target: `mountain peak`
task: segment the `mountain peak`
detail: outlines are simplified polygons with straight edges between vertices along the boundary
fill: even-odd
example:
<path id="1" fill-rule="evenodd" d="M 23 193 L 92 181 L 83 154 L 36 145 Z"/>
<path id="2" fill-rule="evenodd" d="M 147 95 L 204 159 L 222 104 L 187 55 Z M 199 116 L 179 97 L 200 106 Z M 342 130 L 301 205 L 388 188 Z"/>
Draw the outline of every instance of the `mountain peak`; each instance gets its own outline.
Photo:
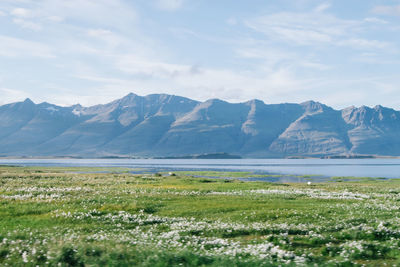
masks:
<path id="1" fill-rule="evenodd" d="M 244 103 L 251 105 L 266 105 L 264 104 L 266 103 L 261 100 L 257 99 L 254 99 L 250 100 Z"/>
<path id="2" fill-rule="evenodd" d="M 75 108 L 82 108 L 83 106 L 82 105 L 78 103 L 78 104 L 73 105 L 70 107 L 74 109 Z"/>
<path id="3" fill-rule="evenodd" d="M 384 109 L 388 109 L 386 108 L 381 105 L 376 105 L 374 108 L 374 110 L 379 111 L 383 110 Z"/>
<path id="4" fill-rule="evenodd" d="M 209 99 L 204 102 L 205 103 L 207 103 L 211 105 L 225 103 L 229 103 L 225 101 L 217 98 L 211 98 L 213 99 Z"/>
<path id="5" fill-rule="evenodd" d="M 137 100 L 138 98 L 142 98 L 141 97 L 133 93 L 129 93 L 129 94 L 125 96 L 120 99 L 116 100 L 115 102 L 120 105 L 129 105 L 133 102 Z"/>
<path id="6" fill-rule="evenodd" d="M 139 96 L 135 94 L 131 92 L 131 93 L 128 94 L 121 99 L 131 99 L 136 97 Z"/>
<path id="7" fill-rule="evenodd" d="M 309 101 L 302 102 L 301 105 L 306 106 L 320 106 L 323 105 L 319 102 L 317 102 L 313 100 L 307 100 Z"/>
<path id="8" fill-rule="evenodd" d="M 28 104 L 34 104 L 34 103 L 30 98 L 26 98 L 23 102 L 23 103 Z"/>
<path id="9" fill-rule="evenodd" d="M 312 100 L 308 101 L 307 101 L 300 104 L 305 110 L 308 114 L 309 113 L 321 112 L 327 109 L 331 109 L 329 107 L 319 102 L 316 102 Z"/>

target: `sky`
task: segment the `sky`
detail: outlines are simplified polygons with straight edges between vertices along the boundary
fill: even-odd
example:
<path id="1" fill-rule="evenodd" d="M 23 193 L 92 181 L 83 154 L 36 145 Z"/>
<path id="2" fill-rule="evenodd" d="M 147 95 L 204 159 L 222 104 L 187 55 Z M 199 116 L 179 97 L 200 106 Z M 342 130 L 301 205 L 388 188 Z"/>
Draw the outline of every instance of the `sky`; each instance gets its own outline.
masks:
<path id="1" fill-rule="evenodd" d="M 80 103 L 85 106 L 110 102 L 131 92 L 140 95 L 163 93 L 183 96 L 202 101 L 214 98 L 218 98 L 231 102 L 242 102 L 254 99 L 260 99 L 267 103 L 301 102 L 315 100 L 337 108 L 366 105 L 373 106 L 379 104 L 400 110 L 400 0 L 339 0 L 325 1 L 301 0 L 72 0 L 0 0 L 0 104 L 24 100 L 27 96 L 37 103 L 44 101 L 64 106 Z"/>

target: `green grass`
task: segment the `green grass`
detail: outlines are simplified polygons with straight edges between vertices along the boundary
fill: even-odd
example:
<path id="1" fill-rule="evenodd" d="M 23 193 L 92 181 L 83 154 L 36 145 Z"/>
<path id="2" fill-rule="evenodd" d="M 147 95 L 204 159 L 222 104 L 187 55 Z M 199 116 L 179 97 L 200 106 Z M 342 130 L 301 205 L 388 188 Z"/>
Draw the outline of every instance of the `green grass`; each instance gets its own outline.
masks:
<path id="1" fill-rule="evenodd" d="M 249 178 L 254 174 L 246 172 L 176 172 L 177 176 L 154 176 L 150 174 L 132 174 L 116 168 L 71 168 L 11 167 L 0 167 L 0 266 L 217 266 L 258 266 L 297 265 L 340 266 L 367 265 L 376 266 L 400 264 L 400 180 L 338 178 L 340 183 L 314 183 L 310 185 L 298 183 L 285 184 L 218 179 L 209 177 Z"/>
<path id="2" fill-rule="evenodd" d="M 98 172 L 117 173 L 125 173 L 133 171 L 138 171 L 143 169 L 135 169 L 120 167 L 49 167 L 31 166 L 27 167 L 11 166 L 5 166 L 3 165 L 0 167 L 5 168 L 13 168 L 11 167 L 19 168 L 24 170 L 24 172 L 33 173 L 44 173 L 48 172 L 53 173 L 77 172 L 80 173 L 94 173 Z"/>

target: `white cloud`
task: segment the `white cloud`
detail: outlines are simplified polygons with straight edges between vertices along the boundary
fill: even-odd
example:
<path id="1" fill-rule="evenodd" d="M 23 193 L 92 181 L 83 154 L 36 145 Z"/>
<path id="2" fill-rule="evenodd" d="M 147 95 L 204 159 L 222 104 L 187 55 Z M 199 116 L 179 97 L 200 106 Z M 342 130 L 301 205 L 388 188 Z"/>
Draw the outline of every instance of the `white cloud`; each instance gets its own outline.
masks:
<path id="1" fill-rule="evenodd" d="M 137 14 L 135 10 L 120 0 L 70 0 L 66 1 L 62 0 L 44 0 L 42 7 L 48 15 L 57 16 L 61 18 L 71 18 L 95 24 L 99 26 L 120 27 L 122 28 L 127 27 L 131 27 L 133 22 L 137 20 Z"/>
<path id="2" fill-rule="evenodd" d="M 295 44 L 298 45 L 315 47 L 318 46 L 347 46 L 356 49 L 383 49 L 392 48 L 387 51 L 393 51 L 393 46 L 390 42 L 381 41 L 360 37 L 364 31 L 367 33 L 371 23 L 378 24 L 384 24 L 388 22 L 374 18 L 367 18 L 361 21 L 349 20 L 341 19 L 329 14 L 321 13 L 279 13 L 260 17 L 246 22 L 248 27 L 259 32 L 263 33 L 272 40 L 279 40 L 287 43 L 291 45 Z"/>
<path id="3" fill-rule="evenodd" d="M 128 47 L 130 46 L 131 41 L 126 38 L 115 33 L 109 30 L 103 29 L 90 29 L 86 32 L 88 36 L 97 40 L 99 40 L 108 45 L 108 49 L 118 47 L 116 46 L 124 45 Z M 131 48 L 135 47 L 132 43 Z M 101 50 L 105 49 L 107 48 L 103 48 Z"/>
<path id="4" fill-rule="evenodd" d="M 316 12 L 322 12 L 330 8 L 331 6 L 331 4 L 329 3 L 324 3 L 319 5 L 313 10 Z"/>
<path id="5" fill-rule="evenodd" d="M 32 57 L 51 58 L 55 57 L 52 52 L 51 48 L 43 44 L 36 42 L 5 36 L 0 35 L 0 56 L 11 57 Z"/>
<path id="6" fill-rule="evenodd" d="M 359 22 L 350 20 L 343 20 L 331 15 L 322 13 L 293 13 L 286 12 L 263 16 L 250 20 L 246 22 L 247 26 L 256 31 L 264 33 L 273 40 L 279 39 L 283 41 L 300 45 L 332 44 L 338 38 L 354 32 L 355 28 L 361 24 Z"/>
<path id="7" fill-rule="evenodd" d="M 281 98 L 289 93 L 298 90 L 303 90 L 312 84 L 312 80 L 298 79 L 289 68 L 280 68 L 273 70 L 266 70 L 261 73 L 254 73 L 251 71 L 235 71 L 227 69 L 220 69 L 195 66 L 180 64 L 167 63 L 163 61 L 156 61 L 149 58 L 139 58 L 133 55 L 123 55 L 116 62 L 115 67 L 129 75 L 132 79 L 118 79 L 111 77 L 105 77 L 92 72 L 85 74 L 81 72 L 76 74 L 79 78 L 97 83 L 101 88 L 95 87 L 103 92 L 120 92 L 123 94 L 132 91 L 139 94 L 161 93 L 176 94 L 200 100 L 205 100 L 211 98 L 219 98 L 231 101 L 237 102 L 249 99 L 258 98 L 265 100 L 269 100 Z"/>
<path id="8" fill-rule="evenodd" d="M 18 25 L 22 27 L 23 28 L 30 29 L 36 31 L 38 31 L 42 29 L 42 26 L 40 24 L 29 21 L 22 19 L 18 18 L 14 18 L 16 19 L 13 19 L 13 22 Z"/>
<path id="9" fill-rule="evenodd" d="M 16 8 L 11 11 L 11 15 L 18 17 L 29 18 L 27 17 L 32 17 L 33 15 L 31 10 L 23 8 Z"/>
<path id="10" fill-rule="evenodd" d="M 352 47 L 356 49 L 386 49 L 391 47 L 391 44 L 386 42 L 374 40 L 370 40 L 357 38 L 351 38 L 353 39 L 349 39 L 338 42 L 337 45 L 342 46 L 348 46 Z"/>
<path id="11" fill-rule="evenodd" d="M 184 3 L 184 0 L 156 0 L 156 6 L 161 9 L 169 11 L 174 11 L 182 7 Z"/>
<path id="12" fill-rule="evenodd" d="M 397 59 L 393 57 L 387 58 L 388 57 L 384 57 L 379 53 L 377 53 L 368 51 L 363 53 L 362 53 L 353 57 L 352 58 L 353 61 L 357 62 L 370 64 L 377 65 L 388 65 L 388 64 L 392 65 L 396 64 L 400 64 L 400 60 Z"/>
<path id="13" fill-rule="evenodd" d="M 108 36 L 112 35 L 112 32 L 108 30 L 102 29 L 92 29 L 88 30 L 88 35 L 94 37 L 101 37 Z"/>
<path id="14" fill-rule="evenodd" d="M 285 51 L 272 46 L 268 46 L 262 43 L 263 44 L 257 45 L 254 44 L 250 47 L 240 48 L 235 51 L 238 56 L 249 59 L 262 60 L 266 61 L 272 66 L 282 61 L 293 59 L 295 59 L 296 55 L 294 52 L 289 51 Z"/>
<path id="15" fill-rule="evenodd" d="M 22 8 L 15 8 L 11 10 L 10 14 L 14 17 L 12 20 L 14 23 L 22 27 L 23 28 L 38 31 L 42 29 L 42 27 L 39 22 L 34 22 L 36 17 L 39 15 L 34 11 L 30 9 Z"/>
<path id="16" fill-rule="evenodd" d="M 329 65 L 318 62 L 315 58 L 305 55 L 304 54 L 300 55 L 292 51 L 286 51 L 282 49 L 278 49 L 272 46 L 266 46 L 264 43 L 259 45 L 254 45 L 251 47 L 245 47 L 238 49 L 235 51 L 238 56 L 247 59 L 251 59 L 256 61 L 254 68 L 256 70 L 261 70 L 270 72 L 283 67 L 295 69 L 303 69 L 305 68 L 324 71 L 332 68 Z"/>
<path id="17" fill-rule="evenodd" d="M 66 1 L 62 0 L 25 0 L 23 3 L 26 8 L 16 7 L 18 8 L 11 8 L 16 4 L 9 0 L 9 4 L 3 6 L 14 18 L 29 19 L 29 23 L 39 24 L 45 22 L 61 22 L 68 18 L 72 20 L 76 23 L 82 23 L 100 26 L 124 28 L 131 27 L 133 22 L 135 22 L 137 18 L 137 14 L 133 8 L 122 0 L 70 0 Z M 26 26 L 21 23 L 20 26 Z M 2 4 L 0 0 L 0 8 Z"/>
<path id="18" fill-rule="evenodd" d="M 65 19 L 64 18 L 59 16 L 55 16 L 49 15 L 51 16 L 45 17 L 45 20 L 53 22 L 58 22 L 56 23 L 61 22 Z"/>
<path id="19" fill-rule="evenodd" d="M 230 18 L 226 20 L 226 23 L 229 25 L 233 26 L 238 24 L 238 22 L 236 18 Z"/>
<path id="20" fill-rule="evenodd" d="M 90 88 L 86 88 L 86 89 L 78 94 L 74 93 L 62 92 L 58 91 L 57 93 L 53 94 L 47 94 L 47 95 L 37 99 L 37 102 L 44 102 L 54 103 L 61 106 L 71 106 L 76 104 L 80 104 L 84 106 L 90 106 L 100 104 L 105 104 L 110 102 L 118 97 L 123 96 L 129 93 L 128 91 L 122 92 L 113 90 L 105 91 L 103 87 L 99 90 L 95 90 Z"/>
<path id="21" fill-rule="evenodd" d="M 298 62 L 300 67 L 308 68 L 316 70 L 318 70 L 322 71 L 331 69 L 332 67 L 326 64 L 319 63 L 317 62 L 307 61 Z"/>
<path id="22" fill-rule="evenodd" d="M 176 27 L 172 27 L 168 29 L 172 34 L 178 38 L 187 40 L 190 39 L 195 38 L 200 40 L 203 41 L 211 42 L 219 45 L 223 44 L 228 45 L 236 45 L 250 42 L 250 44 L 254 40 L 250 38 L 246 38 L 243 36 L 240 37 L 236 35 L 228 37 L 226 36 L 220 36 L 211 34 L 207 34 L 196 31 L 191 30 L 187 28 Z"/>
<path id="23" fill-rule="evenodd" d="M 192 67 L 188 65 L 184 65 L 167 63 L 162 61 L 155 61 L 148 58 L 141 58 L 134 55 L 124 55 L 120 56 L 116 63 L 116 67 L 120 70 L 127 73 L 139 76 L 146 78 L 172 78 L 177 76 L 191 74 L 192 72 Z"/>
<path id="24" fill-rule="evenodd" d="M 400 103 L 397 97 L 393 97 L 400 93 L 399 85 L 400 81 L 398 76 L 393 76 L 389 75 L 385 76 L 376 76 L 372 75 L 358 78 L 329 79 L 321 80 L 321 83 L 314 88 L 319 88 L 314 92 L 313 96 L 316 100 L 333 105 L 337 108 L 344 108 L 353 105 L 361 105 L 374 106 L 380 104 L 398 109 Z"/>
<path id="25" fill-rule="evenodd" d="M 20 101 L 25 99 L 29 97 L 29 94 L 25 92 L 18 90 L 11 89 L 7 88 L 0 87 L 0 94 L 1 96 L 0 101 L 0 105 Z"/>
<path id="26" fill-rule="evenodd" d="M 380 19 L 375 17 L 367 17 L 369 18 L 365 18 L 364 21 L 369 23 L 382 24 L 388 24 L 389 22 L 385 20 Z"/>
<path id="27" fill-rule="evenodd" d="M 37 31 L 42 30 L 42 36 L 36 35 L 29 35 L 34 37 L 36 41 L 28 41 L 28 38 L 21 37 L 20 39 L 12 37 L 2 36 L 3 40 L 7 43 L 1 43 L 0 48 L 4 48 L 0 53 L 3 56 L 17 56 L 22 55 L 29 56 L 52 57 L 54 53 L 78 57 L 77 56 L 85 54 L 96 54 L 106 56 L 119 44 L 124 43 L 125 47 L 129 47 L 134 50 L 138 47 L 131 43 L 145 43 L 143 46 L 146 46 L 146 38 L 139 38 L 136 33 L 135 24 L 137 17 L 136 11 L 132 7 L 122 0 L 71 0 L 67 1 L 61 0 L 24 0 L 23 4 L 17 5 L 25 7 L 12 8 L 18 6 L 12 1 L 4 0 L 9 4 L 0 3 L 0 7 L 6 10 L 13 15 L 11 18 L 13 23 L 23 28 Z M 122 38 L 124 32 L 129 32 L 129 37 Z M 121 32 L 119 36 L 114 31 Z M 113 31 L 107 30 L 105 30 L 112 27 Z M 26 46 L 26 51 L 21 48 Z M 43 40 L 41 43 L 36 40 Z M 12 44 L 16 44 L 15 48 Z M 131 42 L 129 38 L 133 39 Z"/>
<path id="28" fill-rule="evenodd" d="M 373 8 L 372 11 L 377 14 L 395 16 L 400 16 L 400 5 L 391 6 L 389 5 L 380 5 Z"/>

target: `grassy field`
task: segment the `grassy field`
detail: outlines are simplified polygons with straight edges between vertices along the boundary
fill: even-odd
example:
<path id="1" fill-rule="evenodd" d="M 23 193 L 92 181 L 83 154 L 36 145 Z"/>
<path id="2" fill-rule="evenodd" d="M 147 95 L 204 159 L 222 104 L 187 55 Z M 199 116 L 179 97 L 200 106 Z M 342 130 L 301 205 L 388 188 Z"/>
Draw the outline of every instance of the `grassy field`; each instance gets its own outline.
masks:
<path id="1" fill-rule="evenodd" d="M 344 182 L 303 184 L 283 184 L 207 178 L 194 176 L 224 176 L 217 173 L 180 173 L 176 176 L 159 176 L 148 174 L 131 174 L 125 169 L 112 168 L 109 172 L 103 168 L 48 168 L 0 167 L 0 266 L 7 266 L 231 266 L 351 266 L 355 265 L 382 266 L 400 265 L 400 180 L 364 179 Z M 240 178 L 242 174 L 236 173 L 228 176 Z M 252 174 L 244 173 L 246 177 Z"/>

